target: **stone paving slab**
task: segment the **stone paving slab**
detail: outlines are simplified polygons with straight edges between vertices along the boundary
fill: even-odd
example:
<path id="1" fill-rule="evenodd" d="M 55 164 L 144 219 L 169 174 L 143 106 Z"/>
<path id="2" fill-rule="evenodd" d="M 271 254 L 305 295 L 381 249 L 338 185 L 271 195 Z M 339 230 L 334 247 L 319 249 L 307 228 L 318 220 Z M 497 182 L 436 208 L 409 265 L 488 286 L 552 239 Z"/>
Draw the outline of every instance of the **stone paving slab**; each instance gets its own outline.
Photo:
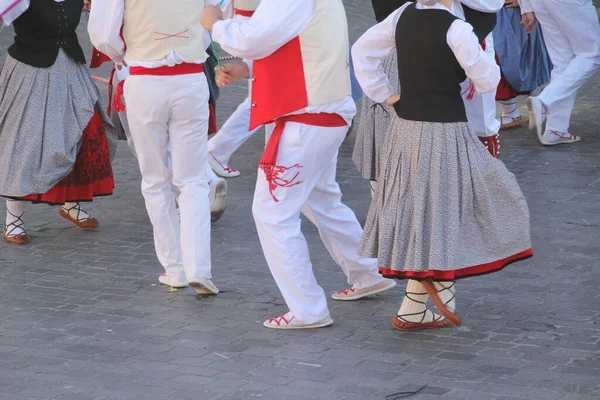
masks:
<path id="1" fill-rule="evenodd" d="M 170 292 L 155 281 L 161 270 L 153 250 L 151 228 L 140 192 L 140 175 L 133 156 L 121 144 L 115 163 L 117 186 L 115 195 L 90 204 L 90 210 L 101 219 L 101 228 L 94 232 L 80 232 L 59 217 L 56 208 L 28 205 L 26 217 L 32 244 L 19 249 L 0 243 L 0 400 L 60 400 L 313 399 L 382 400 L 391 394 L 427 386 L 412 400 L 591 400 L 600 398 L 600 248 L 600 120 L 599 116 L 600 78 L 598 74 L 582 89 L 573 117 L 573 132 L 585 138 L 580 144 L 543 149 L 524 127 L 502 134 L 502 159 L 518 178 L 531 208 L 535 257 L 492 275 L 459 282 L 458 302 L 464 327 L 427 332 L 400 333 L 389 324 L 400 302 L 404 287 L 357 303 L 329 303 L 335 324 L 329 329 L 284 333 L 265 330 L 260 323 L 267 317 L 286 311 L 263 257 L 251 216 L 251 201 L 263 136 L 259 133 L 233 157 L 232 164 L 243 172 L 241 177 L 231 181 L 226 216 L 213 227 L 212 241 L 215 279 L 223 291 L 217 298 L 197 296 L 189 289 Z M 338 177 L 348 203 L 362 219 L 370 201 L 367 182 L 361 181 L 351 160 L 352 136 L 340 151 Z M 312 224 L 303 225 L 319 281 L 328 293 L 345 287 L 343 273 L 333 264 Z M 368 1 L 346 0 L 353 41 L 374 22 Z M 224 91 L 217 107 L 221 123 L 245 96 L 243 84 Z M 3 50 L 12 41 L 10 28 L 0 34 Z M 107 67 L 93 73 L 107 77 Z M 81 35 L 87 51 L 90 43 Z"/>

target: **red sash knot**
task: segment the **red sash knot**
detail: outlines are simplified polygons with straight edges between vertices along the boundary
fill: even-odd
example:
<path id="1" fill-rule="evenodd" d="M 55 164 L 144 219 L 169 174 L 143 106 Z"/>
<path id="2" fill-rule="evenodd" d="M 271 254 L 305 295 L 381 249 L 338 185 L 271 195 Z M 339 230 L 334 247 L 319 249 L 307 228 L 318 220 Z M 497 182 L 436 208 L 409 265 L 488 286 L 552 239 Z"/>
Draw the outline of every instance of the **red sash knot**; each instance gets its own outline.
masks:
<path id="1" fill-rule="evenodd" d="M 340 127 L 347 126 L 347 122 L 338 114 L 324 113 L 305 113 L 299 114 L 287 115 L 274 120 L 275 126 L 273 131 L 268 141 L 264 152 L 259 164 L 259 167 L 265 174 L 266 179 L 269 185 L 269 191 L 275 202 L 279 202 L 274 193 L 276 187 L 290 187 L 298 185 L 303 182 L 298 180 L 300 172 L 296 172 L 291 178 L 285 179 L 281 175 L 290 170 L 303 168 L 299 163 L 292 166 L 283 166 L 277 165 L 277 158 L 281 137 L 284 131 L 286 123 L 291 122 L 314 126 L 327 127 Z"/>

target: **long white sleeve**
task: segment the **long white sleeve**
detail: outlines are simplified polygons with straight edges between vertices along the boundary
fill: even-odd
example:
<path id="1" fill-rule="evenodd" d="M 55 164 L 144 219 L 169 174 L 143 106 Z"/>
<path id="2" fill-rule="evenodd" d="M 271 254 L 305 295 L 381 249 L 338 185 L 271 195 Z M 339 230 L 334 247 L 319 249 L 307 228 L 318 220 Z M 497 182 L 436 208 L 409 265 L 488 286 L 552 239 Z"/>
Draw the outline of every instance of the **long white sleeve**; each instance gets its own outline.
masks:
<path id="1" fill-rule="evenodd" d="M 310 22 L 314 14 L 316 0 L 263 0 L 254 14 L 249 20 L 244 22 L 232 20 L 219 21 L 213 25 L 212 38 L 226 51 L 235 56 L 253 60 L 261 59 L 270 55 L 302 32 Z"/>
<path id="2" fill-rule="evenodd" d="M 391 14 L 383 21 L 371 28 L 356 41 L 352 48 L 352 58 L 356 77 L 365 94 L 375 102 L 381 103 L 391 96 L 400 93 L 394 93 L 394 89 L 389 84 L 389 80 L 383 68 L 383 61 L 391 55 L 396 50 L 395 35 L 397 23 L 402 13 L 411 3 L 407 3 Z"/>
<path id="3" fill-rule="evenodd" d="M 460 3 L 474 10 L 486 13 L 495 13 L 499 11 L 503 8 L 505 0 L 460 0 Z"/>
<path id="4" fill-rule="evenodd" d="M 117 63 L 122 63 L 125 55 L 125 45 L 120 35 L 121 29 L 123 24 L 124 10 L 124 0 L 102 0 L 100 1 L 94 1 L 92 5 L 88 25 L 88 31 L 92 43 L 96 49 L 105 54 Z"/>
<path id="5" fill-rule="evenodd" d="M 521 8 L 521 14 L 530 13 L 530 12 L 534 12 L 534 9 L 531 3 L 531 0 L 519 0 L 520 10 Z"/>
<path id="6" fill-rule="evenodd" d="M 15 20 L 28 9 L 30 4 L 29 0 L 0 0 L 0 12 L 2 16 L 4 24 L 4 27 L 11 25 L 14 20 Z"/>
<path id="7" fill-rule="evenodd" d="M 456 20 L 451 26 L 447 34 L 447 41 L 457 60 L 473 83 L 477 92 L 482 93 L 490 92 L 496 89 L 500 81 L 500 70 L 494 58 L 483 50 L 478 39 L 474 33 L 471 25 L 461 20 Z"/>

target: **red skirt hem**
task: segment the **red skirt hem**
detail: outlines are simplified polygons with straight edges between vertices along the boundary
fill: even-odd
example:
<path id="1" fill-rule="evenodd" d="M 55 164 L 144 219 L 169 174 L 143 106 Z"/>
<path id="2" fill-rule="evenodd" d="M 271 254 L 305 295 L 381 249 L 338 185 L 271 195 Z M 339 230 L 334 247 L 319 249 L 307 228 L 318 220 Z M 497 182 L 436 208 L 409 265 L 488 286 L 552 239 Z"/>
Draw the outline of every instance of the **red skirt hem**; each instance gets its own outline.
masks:
<path id="1" fill-rule="evenodd" d="M 55 186 L 47 192 L 43 194 L 32 194 L 16 199 L 19 200 L 28 201 L 36 204 L 43 203 L 51 205 L 62 205 L 69 202 L 90 202 L 96 197 L 108 196 L 113 194 L 114 186 L 114 179 L 110 178 L 106 178 L 101 180 L 96 181 L 91 185 L 77 187 L 77 186 L 62 188 Z"/>
<path id="2" fill-rule="evenodd" d="M 507 266 L 515 262 L 529 258 L 533 256 L 533 251 L 531 248 L 507 258 L 489 263 L 478 265 L 457 270 L 443 271 L 439 270 L 417 271 L 399 271 L 382 268 L 378 269 L 382 275 L 388 278 L 423 280 L 430 279 L 438 281 L 452 281 L 464 278 L 488 274 L 502 270 Z"/>

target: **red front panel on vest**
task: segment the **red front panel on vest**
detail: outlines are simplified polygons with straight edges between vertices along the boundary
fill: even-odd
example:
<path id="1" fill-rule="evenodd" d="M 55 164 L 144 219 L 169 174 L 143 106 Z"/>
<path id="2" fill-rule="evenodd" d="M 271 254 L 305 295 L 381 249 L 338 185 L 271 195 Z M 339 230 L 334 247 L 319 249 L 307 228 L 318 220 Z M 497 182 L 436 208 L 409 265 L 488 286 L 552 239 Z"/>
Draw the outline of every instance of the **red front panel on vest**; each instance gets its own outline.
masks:
<path id="1" fill-rule="evenodd" d="M 308 99 L 300 41 L 298 37 L 286 44 L 271 55 L 263 59 L 254 61 L 252 91 L 252 102 L 250 124 L 250 130 L 270 122 L 279 117 L 304 108 L 308 106 Z"/>

